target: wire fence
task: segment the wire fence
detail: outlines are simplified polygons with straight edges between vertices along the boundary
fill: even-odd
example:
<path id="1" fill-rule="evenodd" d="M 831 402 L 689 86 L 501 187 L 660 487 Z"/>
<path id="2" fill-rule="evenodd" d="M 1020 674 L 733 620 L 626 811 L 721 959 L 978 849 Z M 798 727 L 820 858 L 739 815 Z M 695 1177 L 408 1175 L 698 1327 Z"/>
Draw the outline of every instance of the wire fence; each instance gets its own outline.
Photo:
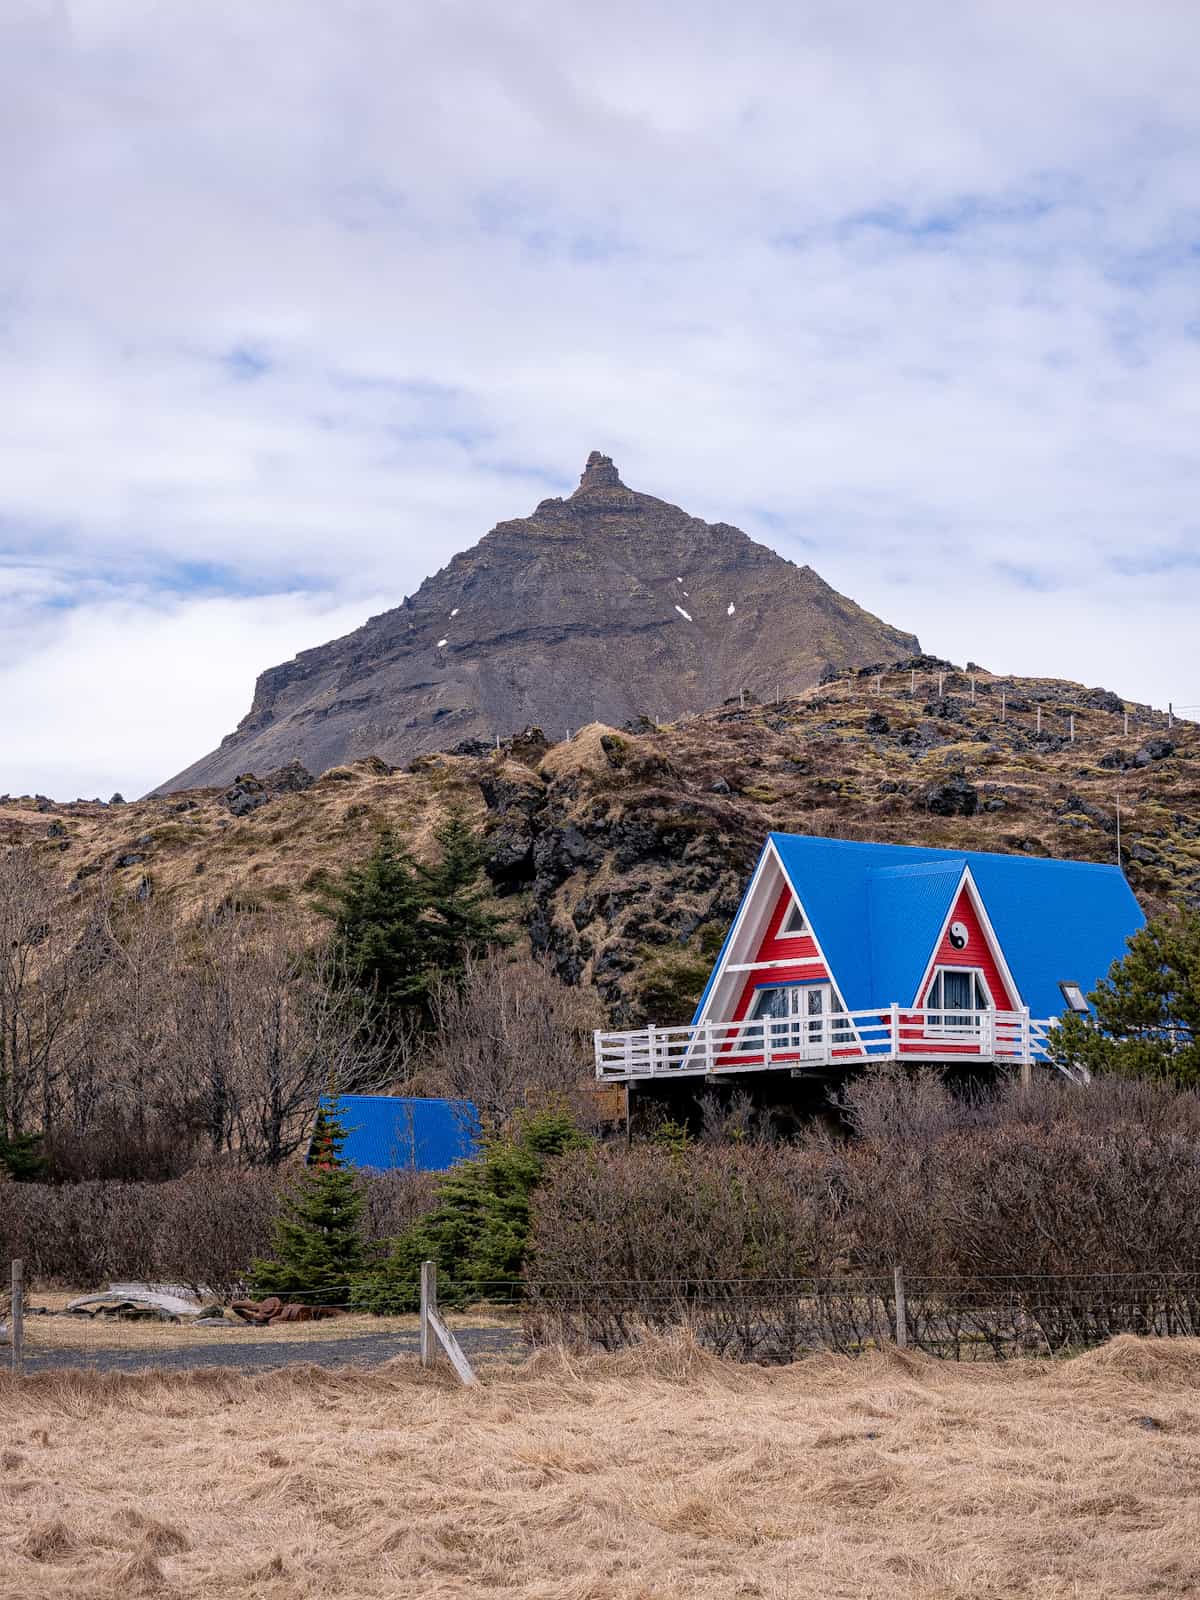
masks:
<path id="1" fill-rule="evenodd" d="M 909 1276 L 898 1270 L 890 1274 L 763 1280 L 677 1280 L 641 1284 L 588 1282 L 530 1285 L 525 1322 L 527 1334 L 534 1343 L 558 1342 L 618 1349 L 652 1333 L 686 1326 L 701 1345 L 716 1354 L 740 1361 L 783 1363 L 821 1349 L 851 1355 L 895 1343 L 955 1361 L 1059 1354 L 1098 1345 L 1123 1332 L 1150 1337 L 1200 1337 L 1200 1272 L 1033 1275 L 963 1279 Z"/>
<path id="2" fill-rule="evenodd" d="M 441 1304 L 469 1352 L 512 1359 L 545 1344 L 612 1351 L 685 1328 L 701 1347 L 730 1360 L 782 1364 L 821 1350 L 853 1355 L 895 1344 L 956 1362 L 1060 1355 L 1096 1346 L 1122 1333 L 1155 1338 L 1200 1337 L 1200 1271 L 1027 1274 L 966 1278 L 909 1274 L 895 1268 L 891 1273 L 724 1279 L 442 1279 Z M 238 1319 L 229 1307 L 194 1302 L 185 1310 L 135 1304 L 137 1285 L 116 1285 L 90 1306 L 67 1309 L 66 1298 L 25 1289 L 14 1370 L 80 1365 L 123 1370 L 160 1364 L 177 1369 L 221 1363 L 259 1368 L 297 1362 L 372 1363 L 418 1352 L 419 1282 L 414 1278 L 410 1311 L 400 1284 L 395 1316 L 374 1316 L 354 1309 L 352 1285 L 320 1285 L 279 1299 L 302 1314 L 261 1323 Z M 14 1331 L 12 1310 L 0 1318 L 10 1342 Z"/>
<path id="3" fill-rule="evenodd" d="M 1173 729 L 1180 721 L 1192 721 L 1182 714 L 1195 712 L 1200 706 L 1169 702 L 1165 710 L 1126 700 L 1110 691 L 1084 689 L 1075 695 L 1065 697 L 1028 679 L 995 676 L 948 667 L 905 667 L 835 679 L 830 684 L 865 681 L 869 694 L 891 693 L 915 701 L 920 699 L 944 711 L 955 703 L 959 714 L 968 715 L 973 708 L 1007 722 L 1026 724 L 1035 737 L 1075 743 L 1082 731 L 1076 720 L 1099 713 L 1119 723 L 1123 736 L 1139 736 L 1144 732 Z M 1106 737 L 1117 731 L 1107 721 L 1103 731 Z"/>

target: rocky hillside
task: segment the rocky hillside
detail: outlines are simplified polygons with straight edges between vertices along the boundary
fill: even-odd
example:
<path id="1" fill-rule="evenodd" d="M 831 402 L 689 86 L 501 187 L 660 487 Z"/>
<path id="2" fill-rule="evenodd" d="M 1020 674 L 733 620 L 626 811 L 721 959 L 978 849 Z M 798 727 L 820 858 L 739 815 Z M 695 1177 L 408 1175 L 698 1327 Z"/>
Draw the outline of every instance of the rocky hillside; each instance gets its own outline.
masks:
<path id="1" fill-rule="evenodd" d="M 124 805 L 0 798 L 0 841 L 35 841 L 60 874 L 64 892 L 82 905 L 90 889 L 107 884 L 119 895 L 157 898 L 184 918 L 235 906 L 311 930 L 320 926 L 311 901 L 325 874 L 368 852 L 378 826 L 390 821 L 420 850 L 448 804 L 464 805 L 488 834 L 493 881 L 530 942 L 570 981 L 595 983 L 614 1019 L 686 1018 L 768 829 L 1114 861 L 1119 795 L 1125 868 L 1147 911 L 1200 903 L 1200 727 L 1122 701 L 1113 693 L 1054 680 L 1002 678 L 967 674 L 925 658 L 877 676 L 850 672 L 780 704 L 738 700 L 660 728 L 590 725 L 568 742 L 549 743 L 535 734 L 452 754 L 424 754 L 399 771 L 375 757 L 333 768 L 315 780 L 297 765 L 257 779 Z"/>
<path id="2" fill-rule="evenodd" d="M 230 782 L 238 773 L 267 771 L 297 758 L 314 771 L 373 754 L 396 764 L 472 737 L 489 741 L 533 723 L 557 737 L 595 720 L 618 724 L 640 713 L 666 720 L 710 706 L 739 691 L 794 694 L 816 683 L 825 668 L 888 660 L 918 648 L 915 638 L 887 626 L 836 592 L 808 567 L 797 567 L 728 524 L 708 524 L 661 500 L 626 488 L 610 458 L 593 452 L 574 494 L 542 501 L 531 517 L 501 523 L 398 606 L 343 637 L 262 674 L 248 715 L 220 747 L 162 786 L 163 791 Z"/>

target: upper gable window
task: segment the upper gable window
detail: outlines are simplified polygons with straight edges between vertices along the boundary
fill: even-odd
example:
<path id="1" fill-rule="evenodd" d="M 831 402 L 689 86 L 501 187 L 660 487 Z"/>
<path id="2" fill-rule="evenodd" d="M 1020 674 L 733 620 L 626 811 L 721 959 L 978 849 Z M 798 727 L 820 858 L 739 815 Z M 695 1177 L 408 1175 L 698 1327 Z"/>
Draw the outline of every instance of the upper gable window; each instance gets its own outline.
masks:
<path id="1" fill-rule="evenodd" d="M 790 905 L 780 929 L 780 936 L 790 936 L 807 935 L 810 931 L 803 912 L 799 904 L 794 899 Z"/>

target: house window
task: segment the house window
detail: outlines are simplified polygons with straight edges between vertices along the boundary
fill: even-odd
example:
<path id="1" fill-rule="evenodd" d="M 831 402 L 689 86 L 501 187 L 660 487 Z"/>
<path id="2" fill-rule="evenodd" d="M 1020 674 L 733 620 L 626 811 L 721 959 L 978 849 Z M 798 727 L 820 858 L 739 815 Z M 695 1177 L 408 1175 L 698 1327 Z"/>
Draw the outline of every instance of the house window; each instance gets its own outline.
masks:
<path id="1" fill-rule="evenodd" d="M 1063 980 L 1059 985 L 1069 1010 L 1076 1013 L 1085 1015 L 1089 1013 L 1088 1002 L 1080 984 Z"/>
<path id="2" fill-rule="evenodd" d="M 757 1020 L 765 1018 L 781 1018 L 789 1015 L 788 990 L 782 987 L 760 988 L 756 992 L 750 1014 L 752 1019 Z"/>
<path id="3" fill-rule="evenodd" d="M 765 987 L 757 989 L 749 1013 L 749 1018 L 756 1022 L 773 1021 L 787 1018 L 790 1013 L 790 993 L 786 987 Z M 742 1035 L 743 1046 L 762 1047 L 765 1028 L 759 1026 L 745 1029 Z M 770 1034 L 772 1046 L 787 1044 L 790 1030 L 771 1026 Z"/>
<path id="4" fill-rule="evenodd" d="M 817 983 L 758 988 L 749 1012 L 749 1020 L 759 1023 L 771 1019 L 770 1037 L 773 1048 L 795 1047 L 804 1044 L 818 1046 L 831 1040 L 835 1045 L 853 1042 L 853 1024 L 843 1015 L 845 1003 L 829 983 Z M 742 1037 L 744 1044 L 761 1045 L 764 1031 L 763 1027 L 752 1027 L 745 1030 Z"/>
<path id="5" fill-rule="evenodd" d="M 804 914 L 799 904 L 793 900 L 780 928 L 780 936 L 798 936 L 808 934 L 809 930 Z"/>
<path id="6" fill-rule="evenodd" d="M 948 1030 L 977 1030 L 979 1026 L 979 1012 L 990 1008 L 992 1003 L 981 972 L 971 968 L 941 968 L 936 972 L 925 1002 L 926 1009 L 939 1014 L 930 1019 L 928 1024 L 931 1029 Z"/>

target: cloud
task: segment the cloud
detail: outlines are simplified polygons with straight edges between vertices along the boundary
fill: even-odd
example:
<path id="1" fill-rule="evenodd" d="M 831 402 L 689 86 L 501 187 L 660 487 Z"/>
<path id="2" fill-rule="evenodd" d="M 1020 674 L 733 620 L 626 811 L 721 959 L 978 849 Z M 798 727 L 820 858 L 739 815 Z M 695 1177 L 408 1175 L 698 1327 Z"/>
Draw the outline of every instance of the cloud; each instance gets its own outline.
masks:
<path id="1" fill-rule="evenodd" d="M 257 673 L 318 639 L 346 633 L 362 619 L 361 605 L 338 606 L 305 594 L 258 597 L 189 599 L 142 596 L 91 601 L 24 628 L 20 647 L 0 664 L 0 706 L 4 707 L 4 749 L 0 757 L 0 788 L 12 793 L 47 793 L 56 798 L 107 797 L 117 789 L 128 797 L 145 792 L 229 732 L 249 707 L 250 690 Z"/>
<path id="2" fill-rule="evenodd" d="M 219 0 L 190 12 L 137 0 L 13 0 L 0 23 L 0 501 L 0 669 L 27 694 L 35 658 L 62 690 L 33 720 L 10 698 L 0 704 L 3 755 L 25 773 L 45 772 L 41 726 L 87 789 L 134 788 L 202 753 L 247 707 L 253 673 L 228 643 L 236 620 L 257 668 L 398 598 L 495 522 L 571 485 L 590 447 L 614 453 L 628 482 L 744 527 L 935 648 L 1012 669 L 1069 671 L 1144 698 L 1200 698 L 1200 650 L 1192 623 L 1198 336 L 1194 289 L 1200 218 L 1193 191 L 1200 113 L 1193 80 L 1200 11 L 1072 0 L 1050 11 L 1027 0 L 872 4 L 614 5 L 595 13 L 536 0 L 514 7 Z M 164 698 L 136 714 L 68 683 L 74 639 L 118 642 L 122 606 L 145 662 L 162 616 L 185 618 L 196 665 L 220 657 L 221 720 L 195 695 L 183 729 Z"/>

